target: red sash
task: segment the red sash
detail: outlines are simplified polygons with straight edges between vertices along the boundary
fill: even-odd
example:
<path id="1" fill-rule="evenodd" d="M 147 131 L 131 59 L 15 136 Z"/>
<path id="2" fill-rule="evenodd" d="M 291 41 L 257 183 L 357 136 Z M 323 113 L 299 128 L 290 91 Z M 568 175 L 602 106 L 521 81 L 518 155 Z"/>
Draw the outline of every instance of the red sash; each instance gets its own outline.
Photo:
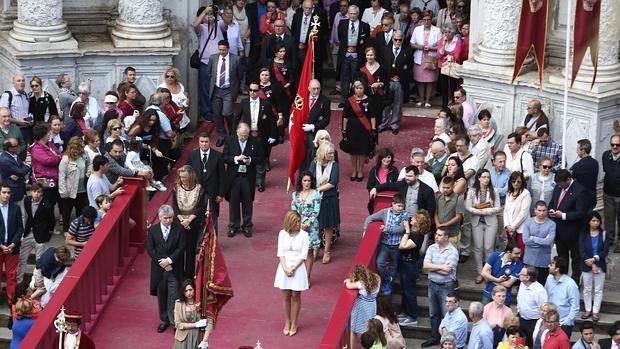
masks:
<path id="1" fill-rule="evenodd" d="M 278 113 L 276 108 L 274 104 L 268 99 L 264 91 L 261 86 L 258 92 L 259 98 L 270 102 L 271 106 L 272 112 L 274 115 L 274 117 L 278 117 Z"/>
<path id="2" fill-rule="evenodd" d="M 274 74 L 277 80 L 282 86 L 283 87 L 285 92 L 288 96 L 289 97 L 291 97 L 292 93 L 290 89 L 290 85 L 289 87 L 284 87 L 288 82 L 286 81 L 279 68 L 277 64 L 274 61 L 273 66 L 273 68 Z"/>
<path id="3" fill-rule="evenodd" d="M 372 126 L 368 118 L 364 112 L 363 112 L 355 98 L 355 96 L 350 96 L 348 100 L 352 108 L 352 109 L 360 121 L 362 125 L 366 130 L 371 137 L 373 132 L 373 130 Z"/>
<path id="4" fill-rule="evenodd" d="M 370 73 L 370 72 L 366 66 L 363 66 L 360 70 L 366 77 L 368 81 L 369 85 L 371 85 L 377 82 L 379 82 L 374 76 L 374 75 Z M 383 96 L 384 92 L 383 87 L 381 87 L 376 89 L 376 93 L 380 96 Z"/>

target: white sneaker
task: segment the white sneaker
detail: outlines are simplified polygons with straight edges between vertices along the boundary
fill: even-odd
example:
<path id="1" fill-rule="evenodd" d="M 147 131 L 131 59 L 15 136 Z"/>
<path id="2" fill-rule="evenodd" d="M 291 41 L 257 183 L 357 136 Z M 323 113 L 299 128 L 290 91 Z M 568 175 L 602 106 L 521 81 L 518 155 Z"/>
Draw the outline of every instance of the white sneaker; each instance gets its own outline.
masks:
<path id="1" fill-rule="evenodd" d="M 157 189 L 154 187 L 150 185 L 145 188 L 147 191 L 154 192 L 158 190 L 159 189 Z"/>
<path id="2" fill-rule="evenodd" d="M 161 192 L 165 192 L 167 189 L 160 181 L 159 183 L 155 182 L 153 185 L 156 189 L 157 190 Z"/>
<path id="3" fill-rule="evenodd" d="M 418 321 L 412 319 L 408 317 L 402 320 L 399 320 L 399 325 L 402 326 L 406 327 L 410 327 L 414 326 L 418 324 Z"/>

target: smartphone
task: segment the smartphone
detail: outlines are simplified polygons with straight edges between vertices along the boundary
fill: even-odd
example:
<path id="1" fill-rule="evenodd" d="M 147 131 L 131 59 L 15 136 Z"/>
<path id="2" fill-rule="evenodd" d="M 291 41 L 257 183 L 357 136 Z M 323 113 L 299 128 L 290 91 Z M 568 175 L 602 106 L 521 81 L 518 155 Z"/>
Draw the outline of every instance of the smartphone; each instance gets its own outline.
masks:
<path id="1" fill-rule="evenodd" d="M 516 339 L 515 344 L 517 346 L 524 346 L 526 345 L 526 341 L 524 337 L 520 337 Z"/>

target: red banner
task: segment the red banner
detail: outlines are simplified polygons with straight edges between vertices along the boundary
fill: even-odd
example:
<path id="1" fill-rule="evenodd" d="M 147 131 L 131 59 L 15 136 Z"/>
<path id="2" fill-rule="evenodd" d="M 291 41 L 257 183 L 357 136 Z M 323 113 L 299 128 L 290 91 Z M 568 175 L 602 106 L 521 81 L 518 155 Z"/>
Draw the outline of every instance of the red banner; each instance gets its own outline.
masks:
<path id="1" fill-rule="evenodd" d="M 571 86 L 577 76 L 584 56 L 588 47 L 590 47 L 590 56 L 594 71 L 592 82 L 592 86 L 595 82 L 597 71 L 598 51 L 599 31 L 600 19 L 601 1 L 597 0 L 577 0 L 574 27 L 574 52 L 572 69 Z"/>
<path id="2" fill-rule="evenodd" d="M 289 136 L 291 147 L 288 171 L 289 185 L 295 185 L 295 174 L 302 164 L 306 154 L 306 136 L 301 125 L 308 123 L 309 105 L 309 84 L 313 77 L 313 69 L 314 53 L 316 36 L 311 33 L 309 38 L 310 44 L 307 49 L 306 55 L 298 86 L 298 90 L 291 107 L 291 112 Z"/>
<path id="3" fill-rule="evenodd" d="M 533 50 L 538 69 L 539 82 L 542 87 L 542 78 L 544 67 L 544 59 L 546 40 L 547 25 L 548 5 L 548 0 L 522 0 L 522 6 L 515 56 L 515 62 L 512 83 L 520 73 L 524 62 L 531 50 Z"/>
<path id="4" fill-rule="evenodd" d="M 228 301 L 233 295 L 233 291 L 226 264 L 219 246 L 217 242 L 217 237 L 210 213 L 207 213 L 203 237 L 196 267 L 196 304 L 197 310 L 201 315 L 209 318 L 216 322 L 220 310 Z"/>

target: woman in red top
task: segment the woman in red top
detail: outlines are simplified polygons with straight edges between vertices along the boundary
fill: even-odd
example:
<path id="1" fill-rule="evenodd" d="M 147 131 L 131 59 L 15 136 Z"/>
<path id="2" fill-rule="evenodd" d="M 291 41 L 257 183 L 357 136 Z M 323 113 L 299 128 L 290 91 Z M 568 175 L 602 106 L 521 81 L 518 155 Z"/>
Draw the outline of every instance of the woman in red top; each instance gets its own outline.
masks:
<path id="1" fill-rule="evenodd" d="M 270 35 L 275 33 L 275 28 L 274 23 L 276 19 L 285 19 L 285 15 L 280 18 L 281 15 L 277 12 L 277 8 L 275 0 L 268 0 L 266 3 L 266 12 L 261 16 L 260 21 L 260 33 L 264 35 Z"/>
<path id="2" fill-rule="evenodd" d="M 118 107 L 122 112 L 122 117 L 124 118 L 128 116 L 133 115 L 136 108 L 134 102 L 137 96 L 137 90 L 135 85 L 131 83 L 123 84 L 119 92 L 120 94 L 120 102 L 118 103 Z"/>
<path id="3" fill-rule="evenodd" d="M 438 68 L 440 69 L 445 63 L 455 62 L 458 64 L 462 64 L 461 58 L 462 42 L 460 38 L 456 36 L 456 29 L 452 24 L 444 25 L 442 38 L 438 43 L 437 55 L 438 61 Z M 457 79 L 448 75 L 440 74 L 439 79 L 439 84 L 442 96 L 442 106 L 446 107 L 452 96 L 454 91 L 457 87 Z"/>

